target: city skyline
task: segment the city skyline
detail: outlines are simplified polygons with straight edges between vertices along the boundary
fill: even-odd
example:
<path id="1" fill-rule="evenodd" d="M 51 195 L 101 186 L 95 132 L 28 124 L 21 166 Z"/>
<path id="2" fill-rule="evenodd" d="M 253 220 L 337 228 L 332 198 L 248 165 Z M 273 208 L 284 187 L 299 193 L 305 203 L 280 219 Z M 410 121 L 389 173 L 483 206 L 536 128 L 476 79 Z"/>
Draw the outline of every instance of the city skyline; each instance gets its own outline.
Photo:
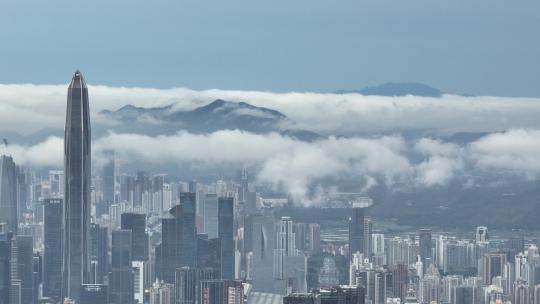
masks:
<path id="1" fill-rule="evenodd" d="M 163 0 L 128 0 L 80 2 L 32 0 L 0 3 L 0 304 L 540 304 L 540 39 L 540 2 L 534 0 L 511 2 L 503 0 L 404 0 L 304 0 L 267 2 L 240 0 L 214 2 Z"/>
<path id="2" fill-rule="evenodd" d="M 417 230 L 398 222 L 392 229 L 374 209 L 380 204 L 361 192 L 335 192 L 332 199 L 341 202 L 333 208 L 318 208 L 307 217 L 294 211 L 303 209 L 289 193 L 265 189 L 246 166 L 208 181 L 180 180 L 166 174 L 154 174 L 139 170 L 129 174 L 127 163 L 118 162 L 118 150 L 108 146 L 106 160 L 99 170 L 91 171 L 89 94 L 81 73 L 76 71 L 68 88 L 65 135 L 65 170 L 49 170 L 45 176 L 31 168 L 18 167 L 10 157 L 2 156 L 2 167 L 10 170 L 0 195 L 15 186 L 19 195 L 4 198 L 5 205 L 21 206 L 6 220 L 23 219 L 15 228 L 0 224 L 0 260 L 12 270 L 0 272 L 9 283 L 0 290 L 10 295 L 7 303 L 35 303 L 38 299 L 51 303 L 95 303 L 99 301 L 111 304 L 147 303 L 151 304 L 196 303 L 206 304 L 245 303 L 305 303 L 297 301 L 345 302 L 358 304 L 421 303 L 476 304 L 477 294 L 484 292 L 483 301 L 505 301 L 509 304 L 534 304 L 540 299 L 536 293 L 540 286 L 540 257 L 536 244 L 540 239 L 533 231 L 509 231 L 509 237 L 497 235 L 505 230 L 478 225 L 475 230 L 463 226 L 454 234 L 434 225 Z M 58 253 L 58 238 L 63 252 L 63 263 L 51 257 Z M 48 281 L 43 283 L 39 274 L 42 268 Z M 73 265 L 80 265 L 81 272 L 73 272 Z M 334 223 L 327 227 L 332 216 Z"/>

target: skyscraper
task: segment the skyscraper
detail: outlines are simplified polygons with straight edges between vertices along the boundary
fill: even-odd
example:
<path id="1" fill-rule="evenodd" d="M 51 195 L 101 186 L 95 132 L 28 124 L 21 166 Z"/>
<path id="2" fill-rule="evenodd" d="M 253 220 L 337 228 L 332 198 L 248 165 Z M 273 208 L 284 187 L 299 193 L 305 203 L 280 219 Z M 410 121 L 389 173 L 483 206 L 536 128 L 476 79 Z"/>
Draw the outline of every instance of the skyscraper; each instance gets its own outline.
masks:
<path id="1" fill-rule="evenodd" d="M 199 283 L 197 279 L 197 275 L 198 269 L 186 267 L 181 268 L 176 270 L 175 275 L 175 293 L 176 303 L 187 304 L 195 304 L 197 299 L 197 295 L 196 293 L 198 288 L 197 284 Z"/>
<path id="2" fill-rule="evenodd" d="M 350 218 L 349 225 L 349 260 L 351 260 L 353 254 L 357 252 L 364 253 L 364 208 L 358 207 L 353 206 L 352 210 L 352 214 Z"/>
<path id="3" fill-rule="evenodd" d="M 11 265 L 12 243 L 12 232 L 8 232 L 2 231 L 2 227 L 0 224 L 0 304 L 10 304 L 11 284 Z"/>
<path id="4" fill-rule="evenodd" d="M 221 268 L 221 244 L 219 238 L 208 239 L 206 234 L 199 234 L 197 240 L 197 268 L 211 268 L 215 270 L 220 274 Z M 219 279 L 219 276 L 215 277 Z"/>
<path id="5" fill-rule="evenodd" d="M 372 234 L 372 249 L 374 254 L 381 254 L 385 252 L 385 238 L 384 234 Z"/>
<path id="6" fill-rule="evenodd" d="M 253 291 L 270 292 L 270 293 L 275 292 L 274 285 L 274 281 L 272 276 L 274 265 L 273 252 L 275 241 L 275 224 L 272 216 L 256 214 L 251 217 L 252 245 L 252 267 L 251 271 L 253 287 Z"/>
<path id="7" fill-rule="evenodd" d="M 60 301 L 62 289 L 62 206 L 63 202 L 62 199 L 54 198 L 44 200 L 44 240 L 43 275 L 43 295 Z"/>
<path id="8" fill-rule="evenodd" d="M 274 267 L 273 274 L 274 278 L 282 280 L 284 277 L 284 270 L 285 264 L 284 260 L 286 256 L 296 256 L 295 235 L 293 231 L 293 220 L 289 217 L 285 216 L 277 223 L 276 232 L 276 240 L 274 252 Z"/>
<path id="9" fill-rule="evenodd" d="M 296 249 L 300 251 L 304 251 L 306 250 L 307 238 L 307 229 L 308 225 L 305 223 L 294 223 L 293 226 L 293 231 L 295 235 L 295 245 Z"/>
<path id="10" fill-rule="evenodd" d="M 320 246 L 320 225 L 318 224 L 313 224 L 313 223 L 308 225 L 308 228 L 306 249 L 310 251 L 315 251 L 319 250 Z"/>
<path id="11" fill-rule="evenodd" d="M 216 194 L 206 194 L 203 200 L 203 223 L 204 231 L 208 236 L 209 239 L 216 238 L 218 237 L 218 198 Z"/>
<path id="12" fill-rule="evenodd" d="M 133 261 L 148 261 L 148 245 L 147 236 L 145 231 L 146 225 L 146 218 L 145 214 L 131 213 L 123 213 L 121 216 L 121 229 L 128 230 L 132 230 L 132 245 Z"/>
<path id="13" fill-rule="evenodd" d="M 115 161 L 115 156 L 113 151 L 107 151 L 105 156 L 107 159 L 107 161 L 103 168 L 103 198 L 104 202 L 108 205 L 115 203 L 115 189 L 116 177 L 115 172 L 116 174 Z"/>
<path id="14" fill-rule="evenodd" d="M 424 272 L 430 265 L 433 261 L 432 260 L 432 233 L 431 229 L 420 229 L 419 232 L 419 248 L 421 260 L 423 264 L 423 268 Z"/>
<path id="15" fill-rule="evenodd" d="M 103 227 L 97 224 L 92 223 L 90 227 L 91 248 L 90 253 L 91 260 L 92 266 L 91 272 L 91 276 L 90 284 L 104 284 L 104 277 L 108 275 L 109 271 L 109 261 L 108 257 L 109 241 L 108 227 Z"/>
<path id="16" fill-rule="evenodd" d="M 33 297 L 37 303 L 39 296 L 40 286 L 42 286 L 42 281 L 43 275 L 42 271 L 43 267 L 43 259 L 40 253 L 41 252 L 37 252 L 33 254 L 32 264 L 33 286 Z"/>
<path id="17" fill-rule="evenodd" d="M 514 297 L 513 302 L 511 303 L 520 304 L 528 304 L 530 301 L 530 294 L 529 287 L 524 280 L 517 280 L 515 284 L 513 293 Z"/>
<path id="18" fill-rule="evenodd" d="M 238 194 L 238 198 L 241 203 L 245 203 L 246 202 L 249 189 L 249 178 L 248 168 L 244 167 L 238 171 L 237 174 L 237 178 L 239 183 Z"/>
<path id="19" fill-rule="evenodd" d="M 18 219 L 17 185 L 17 171 L 16 166 L 11 156 L 2 155 L 0 158 L 0 222 L 7 223 L 8 227 L 7 229 L 17 235 Z"/>
<path id="20" fill-rule="evenodd" d="M 145 295 L 145 284 L 148 284 L 144 281 L 151 281 L 145 279 L 149 277 L 149 267 L 148 262 L 142 261 L 135 261 L 135 259 L 132 263 L 133 274 L 134 290 L 134 299 L 136 303 L 143 303 Z"/>
<path id="21" fill-rule="evenodd" d="M 132 249 L 131 245 L 132 241 L 132 235 L 131 230 L 114 230 L 112 233 L 111 268 L 111 272 L 112 274 L 110 284 L 110 304 L 129 304 L 134 302 L 134 288 L 132 264 Z"/>
<path id="22" fill-rule="evenodd" d="M 65 190 L 64 187 L 64 172 L 60 170 L 50 170 L 49 173 L 49 181 L 51 189 L 50 191 L 51 196 L 55 197 L 59 197 L 63 195 Z"/>
<path id="23" fill-rule="evenodd" d="M 540 285 L 535 285 L 533 291 L 533 303 L 536 304 L 540 304 Z"/>
<path id="24" fill-rule="evenodd" d="M 196 223 L 196 193 L 192 192 L 185 192 L 180 194 L 180 201 L 182 208 L 182 253 L 181 266 L 195 267 L 197 254 L 196 253 L 197 240 Z"/>
<path id="25" fill-rule="evenodd" d="M 364 245 L 363 243 L 364 253 L 364 258 L 367 258 L 371 260 L 372 252 L 373 254 L 372 243 L 372 238 L 373 222 L 371 218 L 367 217 L 365 218 L 364 219 L 364 235 L 363 239 Z"/>
<path id="26" fill-rule="evenodd" d="M 175 296 L 177 304 L 191 304 L 200 303 L 200 293 L 201 281 L 205 280 L 218 279 L 219 271 L 211 268 L 195 268 L 183 267 L 179 269 L 176 269 L 175 276 Z"/>
<path id="27" fill-rule="evenodd" d="M 20 295 L 21 303 L 35 303 L 34 294 L 33 260 L 33 241 L 32 236 L 25 236 L 19 235 L 16 236 L 17 250 L 17 277 L 21 283 L 21 293 Z"/>
<path id="28" fill-rule="evenodd" d="M 399 263 L 393 270 L 392 278 L 393 280 L 392 284 L 394 297 L 399 298 L 403 301 L 405 300 L 407 294 L 408 274 L 408 268 L 406 264 Z"/>
<path id="29" fill-rule="evenodd" d="M 64 227 L 63 248 L 64 252 L 63 267 L 63 298 L 68 297 L 78 302 L 81 284 L 89 282 L 89 272 L 90 262 L 89 257 L 90 207 L 91 157 L 91 147 L 90 118 L 88 92 L 86 84 L 81 73 L 76 71 L 68 88 L 67 105 L 65 128 L 64 151 L 65 190 L 64 201 Z"/>
<path id="30" fill-rule="evenodd" d="M 195 224 L 195 193 L 182 193 L 180 197 L 182 204 L 174 206 L 166 217 L 162 218 L 162 242 L 156 248 L 156 274 L 159 279 L 171 284 L 175 283 L 175 270 L 184 266 L 191 267 L 195 267 L 197 258 L 197 238 Z"/>
<path id="31" fill-rule="evenodd" d="M 179 205 L 175 205 L 161 221 L 162 239 L 161 243 L 157 245 L 155 250 L 156 260 L 156 276 L 159 281 L 163 281 L 170 284 L 174 283 L 174 269 L 182 267 L 180 262 L 181 256 L 182 240 L 181 235 L 182 223 L 181 219 L 182 207 Z"/>
<path id="32" fill-rule="evenodd" d="M 219 227 L 218 230 L 221 247 L 221 275 L 223 279 L 234 279 L 235 275 L 235 257 L 234 234 L 233 230 L 234 212 L 234 202 L 232 197 L 228 197 L 226 198 L 219 198 L 218 219 L 218 223 Z"/>

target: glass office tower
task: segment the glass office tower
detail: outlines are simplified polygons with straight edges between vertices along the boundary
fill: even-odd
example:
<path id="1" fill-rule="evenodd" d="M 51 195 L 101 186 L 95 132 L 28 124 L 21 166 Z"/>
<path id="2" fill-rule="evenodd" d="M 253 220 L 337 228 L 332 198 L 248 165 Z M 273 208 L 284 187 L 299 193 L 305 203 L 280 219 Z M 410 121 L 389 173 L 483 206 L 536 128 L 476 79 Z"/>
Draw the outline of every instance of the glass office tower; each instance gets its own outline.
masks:
<path id="1" fill-rule="evenodd" d="M 89 270 L 90 264 L 89 257 L 90 207 L 91 157 L 91 144 L 90 121 L 88 90 L 82 74 L 76 71 L 68 88 L 64 149 L 65 183 L 64 210 L 64 233 L 63 242 L 64 246 L 63 273 L 63 298 L 70 298 L 78 302 L 81 284 L 89 282 Z"/>

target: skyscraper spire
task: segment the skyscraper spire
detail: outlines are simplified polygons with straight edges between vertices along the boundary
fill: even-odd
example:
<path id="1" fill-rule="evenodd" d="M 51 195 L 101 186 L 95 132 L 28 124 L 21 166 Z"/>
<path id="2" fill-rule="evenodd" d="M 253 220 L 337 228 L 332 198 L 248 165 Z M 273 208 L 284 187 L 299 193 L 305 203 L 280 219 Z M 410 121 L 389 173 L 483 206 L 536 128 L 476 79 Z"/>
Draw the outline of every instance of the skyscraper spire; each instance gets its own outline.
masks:
<path id="1" fill-rule="evenodd" d="M 89 104 L 87 86 L 81 73 L 77 69 L 68 88 L 66 120 L 65 125 L 64 157 L 65 175 L 64 217 L 63 258 L 63 297 L 72 299 L 78 302 L 81 284 L 88 283 L 89 279 L 90 213 L 91 144 Z"/>

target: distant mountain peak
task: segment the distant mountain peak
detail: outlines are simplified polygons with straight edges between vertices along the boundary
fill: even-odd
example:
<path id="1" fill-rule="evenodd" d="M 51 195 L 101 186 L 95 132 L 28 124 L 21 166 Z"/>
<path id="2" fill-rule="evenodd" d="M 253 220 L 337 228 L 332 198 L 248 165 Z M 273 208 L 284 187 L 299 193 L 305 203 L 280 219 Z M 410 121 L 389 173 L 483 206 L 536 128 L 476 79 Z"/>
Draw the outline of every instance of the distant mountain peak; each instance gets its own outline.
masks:
<path id="1" fill-rule="evenodd" d="M 204 109 L 213 110 L 217 108 L 220 108 L 228 104 L 234 104 L 231 102 L 229 102 L 222 99 L 217 99 L 208 104 L 200 107 L 197 109 Z"/>
<path id="2" fill-rule="evenodd" d="M 225 115 L 246 116 L 250 116 L 267 119 L 278 121 L 283 119 L 287 119 L 285 115 L 278 111 L 267 108 L 254 106 L 248 103 L 244 102 L 237 102 L 227 101 L 220 99 L 218 99 L 204 106 L 202 106 L 192 111 L 192 112 L 200 114 L 201 113 L 210 113 L 208 112 L 219 113 Z"/>
<path id="3" fill-rule="evenodd" d="M 335 92 L 341 94 L 352 93 L 356 93 L 368 96 L 405 96 L 410 95 L 424 97 L 441 97 L 443 93 L 441 90 L 437 89 L 425 84 L 421 83 L 412 82 L 400 83 L 396 83 L 390 82 L 379 85 L 366 87 L 360 90 L 343 90 Z"/>

